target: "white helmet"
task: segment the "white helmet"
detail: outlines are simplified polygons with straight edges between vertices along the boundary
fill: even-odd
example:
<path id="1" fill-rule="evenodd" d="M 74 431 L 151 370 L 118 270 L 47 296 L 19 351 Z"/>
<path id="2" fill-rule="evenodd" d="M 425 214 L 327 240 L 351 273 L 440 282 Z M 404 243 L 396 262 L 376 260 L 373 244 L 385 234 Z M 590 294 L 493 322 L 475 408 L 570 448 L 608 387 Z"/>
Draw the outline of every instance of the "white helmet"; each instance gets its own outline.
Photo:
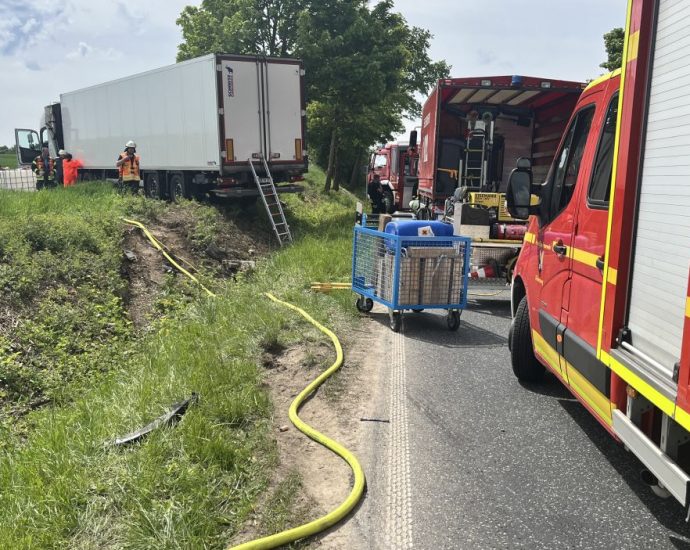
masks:
<path id="1" fill-rule="evenodd" d="M 61 149 L 58 151 L 58 155 L 61 156 L 65 155 L 66 153 L 64 149 Z"/>
<path id="2" fill-rule="evenodd" d="M 133 141 L 131 140 L 127 142 L 125 147 L 128 148 L 136 148 L 136 143 Z"/>

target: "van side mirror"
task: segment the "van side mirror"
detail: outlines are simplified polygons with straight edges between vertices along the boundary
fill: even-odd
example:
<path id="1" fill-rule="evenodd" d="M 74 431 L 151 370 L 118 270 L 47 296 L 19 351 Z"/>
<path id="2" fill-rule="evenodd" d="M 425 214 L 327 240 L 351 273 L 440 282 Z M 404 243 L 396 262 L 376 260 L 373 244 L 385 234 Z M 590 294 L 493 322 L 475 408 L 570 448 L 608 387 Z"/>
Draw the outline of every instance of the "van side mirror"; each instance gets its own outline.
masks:
<path id="1" fill-rule="evenodd" d="M 533 206 L 532 195 L 533 191 L 538 191 L 538 188 L 532 184 L 532 178 L 531 161 L 523 157 L 518 159 L 516 168 L 510 174 L 506 196 L 507 208 L 511 216 L 517 219 L 527 219 L 529 215 L 537 213 L 539 206 Z"/>

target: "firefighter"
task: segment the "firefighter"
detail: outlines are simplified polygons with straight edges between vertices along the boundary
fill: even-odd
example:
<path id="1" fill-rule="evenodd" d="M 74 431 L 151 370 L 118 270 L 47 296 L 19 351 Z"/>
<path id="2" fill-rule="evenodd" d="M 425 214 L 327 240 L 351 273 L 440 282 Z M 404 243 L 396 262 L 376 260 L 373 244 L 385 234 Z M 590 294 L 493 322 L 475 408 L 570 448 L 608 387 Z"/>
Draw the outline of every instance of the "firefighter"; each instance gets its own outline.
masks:
<path id="1" fill-rule="evenodd" d="M 140 157 L 136 153 L 136 143 L 130 140 L 126 144 L 124 152 L 120 154 L 115 165 L 119 170 L 119 179 L 121 187 L 129 187 L 134 194 L 138 192 L 140 181 Z"/>
<path id="2" fill-rule="evenodd" d="M 76 183 L 78 176 L 78 169 L 83 167 L 83 163 L 77 159 L 73 159 L 73 156 L 69 153 L 67 153 L 63 161 L 64 181 L 64 186 L 67 187 L 72 186 Z"/>
<path id="3" fill-rule="evenodd" d="M 59 149 L 58 156 L 55 160 L 56 182 L 58 186 L 64 185 L 64 180 L 63 163 L 65 159 L 67 154 L 63 149 Z"/>
<path id="4" fill-rule="evenodd" d="M 44 146 L 40 155 L 35 158 L 32 164 L 32 170 L 36 177 L 36 189 L 39 190 L 46 188 L 50 188 L 55 186 L 55 165 L 54 160 L 50 157 L 49 148 Z"/>
<path id="5" fill-rule="evenodd" d="M 383 202 L 383 191 L 379 174 L 374 174 L 371 181 L 368 185 L 367 192 L 372 205 L 372 213 L 377 214 L 385 212 L 385 206 Z"/>

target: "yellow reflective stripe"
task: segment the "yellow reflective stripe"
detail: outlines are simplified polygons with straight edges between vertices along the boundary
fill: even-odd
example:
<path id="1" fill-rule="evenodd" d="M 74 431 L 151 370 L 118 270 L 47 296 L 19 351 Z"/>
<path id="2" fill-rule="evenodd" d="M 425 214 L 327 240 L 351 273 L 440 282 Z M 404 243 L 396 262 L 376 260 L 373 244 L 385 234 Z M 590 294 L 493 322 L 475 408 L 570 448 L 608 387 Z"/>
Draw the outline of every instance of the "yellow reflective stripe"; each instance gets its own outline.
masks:
<path id="1" fill-rule="evenodd" d="M 674 403 L 618 361 L 612 357 L 605 351 L 601 349 L 601 361 L 608 366 L 619 376 L 667 415 L 673 417 L 674 411 L 676 407 Z"/>
<path id="2" fill-rule="evenodd" d="M 608 80 L 617 76 L 621 73 L 621 69 L 617 69 L 613 71 L 589 82 L 583 93 L 587 92 L 590 89 Z"/>
<path id="3" fill-rule="evenodd" d="M 527 232 L 524 237 L 524 242 L 527 242 L 533 244 L 536 242 L 536 235 L 533 233 Z"/>
<path id="4" fill-rule="evenodd" d="M 608 272 L 608 283 L 614 285 L 614 287 L 617 283 L 617 271 L 615 268 L 609 267 Z"/>
<path id="5" fill-rule="evenodd" d="M 596 268 L 596 261 L 600 258 L 597 255 L 577 248 L 571 247 L 570 250 L 569 255 L 573 260 L 588 266 Z"/>
<path id="6" fill-rule="evenodd" d="M 639 39 L 640 31 L 638 30 L 630 36 L 628 43 L 628 55 L 627 62 L 633 61 L 633 60 L 637 59 L 638 55 L 639 47 Z"/>
<path id="7" fill-rule="evenodd" d="M 678 406 L 677 406 L 675 410 L 675 414 L 674 419 L 677 423 L 690 432 L 690 414 Z"/>
<path id="8" fill-rule="evenodd" d="M 535 350 L 549 365 L 552 369 L 556 371 L 562 376 L 564 375 L 561 369 L 560 364 L 559 355 L 556 350 L 552 348 L 536 330 L 532 330 L 532 337 Z"/>
<path id="9" fill-rule="evenodd" d="M 614 208 L 615 190 L 617 181 L 618 153 L 620 145 L 621 135 L 621 123 L 623 110 L 624 88 L 626 80 L 627 64 L 629 59 L 628 48 L 624 48 L 622 63 L 619 98 L 618 103 L 617 124 L 614 145 L 614 155 L 612 168 L 611 191 L 610 195 L 609 208 L 606 237 L 604 269 L 603 276 L 603 281 L 609 281 L 609 261 Z M 602 347 L 603 335 L 604 317 L 606 302 L 607 284 L 602 284 L 598 333 L 597 338 L 597 357 L 603 361 L 602 357 L 604 353 Z M 630 42 L 633 0 L 628 0 L 625 31 L 627 40 L 624 43 L 630 46 Z"/>
<path id="10" fill-rule="evenodd" d="M 612 418 L 611 403 L 609 399 L 595 388 L 579 371 L 573 367 L 570 363 L 566 362 L 568 373 L 568 381 L 571 386 L 606 422 L 608 425 L 612 425 Z"/>
<path id="11" fill-rule="evenodd" d="M 690 298 L 689 296 L 686 300 L 685 315 L 686 317 L 690 317 Z"/>

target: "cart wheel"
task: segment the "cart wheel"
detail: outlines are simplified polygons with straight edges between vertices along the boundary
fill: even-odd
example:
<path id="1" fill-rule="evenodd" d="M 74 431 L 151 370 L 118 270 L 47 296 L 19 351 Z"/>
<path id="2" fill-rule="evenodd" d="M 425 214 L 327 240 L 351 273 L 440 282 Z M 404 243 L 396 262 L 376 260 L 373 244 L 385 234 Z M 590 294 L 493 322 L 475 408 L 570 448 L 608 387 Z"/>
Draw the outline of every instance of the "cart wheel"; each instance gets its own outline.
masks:
<path id="1" fill-rule="evenodd" d="M 447 318 L 447 325 L 449 330 L 453 331 L 457 331 L 460 325 L 460 312 L 456 310 L 449 310 Z"/>
<path id="2" fill-rule="evenodd" d="M 389 314 L 389 325 L 391 329 L 395 332 L 399 332 L 401 328 L 402 324 L 402 312 L 395 311 Z"/>
<path id="3" fill-rule="evenodd" d="M 356 302 L 356 306 L 358 310 L 363 313 L 369 313 L 373 308 L 373 300 L 370 298 L 365 298 L 360 296 Z"/>
<path id="4" fill-rule="evenodd" d="M 412 309 L 412 312 L 416 313 L 420 313 L 424 311 L 424 308 L 414 308 L 416 309 Z"/>

